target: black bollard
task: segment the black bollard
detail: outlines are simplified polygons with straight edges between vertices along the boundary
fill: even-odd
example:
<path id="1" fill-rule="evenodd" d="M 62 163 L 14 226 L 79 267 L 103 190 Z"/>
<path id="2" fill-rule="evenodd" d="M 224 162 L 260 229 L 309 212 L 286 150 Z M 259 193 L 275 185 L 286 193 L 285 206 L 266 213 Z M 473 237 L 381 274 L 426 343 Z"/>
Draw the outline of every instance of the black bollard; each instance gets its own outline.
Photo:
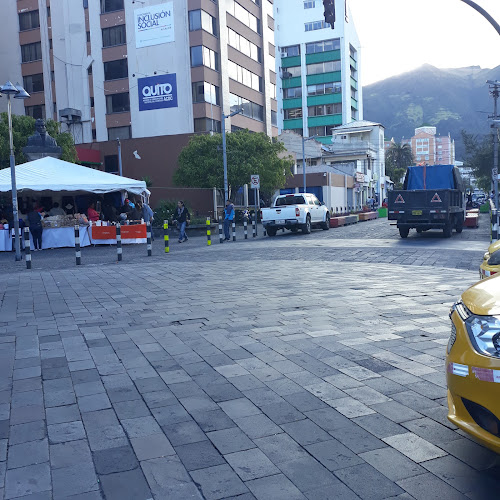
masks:
<path id="1" fill-rule="evenodd" d="M 29 228 L 25 227 L 27 228 L 24 228 L 24 234 L 25 252 L 25 256 L 27 270 L 32 268 L 31 254 L 30 241 L 30 237 Z"/>
<path id="2" fill-rule="evenodd" d="M 81 249 L 80 240 L 79 225 L 75 225 L 74 229 L 75 233 L 75 248 L 76 266 L 81 265 Z"/>
<path id="3" fill-rule="evenodd" d="M 117 259 L 118 261 L 122 261 L 122 249 L 121 232 L 121 228 L 120 224 L 116 224 L 116 235 L 117 255 Z"/>

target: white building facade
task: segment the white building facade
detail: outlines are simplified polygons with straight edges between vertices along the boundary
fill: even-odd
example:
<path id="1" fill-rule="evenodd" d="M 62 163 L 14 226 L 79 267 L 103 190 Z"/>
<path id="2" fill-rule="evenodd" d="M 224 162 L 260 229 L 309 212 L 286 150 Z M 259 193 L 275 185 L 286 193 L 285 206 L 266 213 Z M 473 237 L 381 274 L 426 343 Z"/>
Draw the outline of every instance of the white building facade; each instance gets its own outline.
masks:
<path id="1" fill-rule="evenodd" d="M 341 125 L 363 119 L 362 92 L 360 81 L 360 43 L 353 23 L 349 16 L 345 0 L 335 0 L 336 20 L 333 30 L 324 20 L 323 2 L 319 0 L 312 1 L 294 0 L 274 0 L 274 9 L 276 24 L 275 34 L 277 70 L 278 74 L 277 91 L 279 113 L 278 120 L 279 130 L 292 130 L 306 137 L 317 135 L 319 142 L 330 144 L 333 129 Z"/>

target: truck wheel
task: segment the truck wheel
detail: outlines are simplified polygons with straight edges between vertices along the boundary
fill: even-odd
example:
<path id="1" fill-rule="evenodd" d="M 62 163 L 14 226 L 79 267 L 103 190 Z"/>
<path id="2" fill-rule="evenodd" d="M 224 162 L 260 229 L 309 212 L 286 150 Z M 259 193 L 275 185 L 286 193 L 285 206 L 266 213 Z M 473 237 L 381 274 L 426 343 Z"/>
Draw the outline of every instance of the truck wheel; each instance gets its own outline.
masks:
<path id="1" fill-rule="evenodd" d="M 275 228 L 270 228 L 270 227 L 266 229 L 268 236 L 273 237 L 276 235 L 277 229 Z"/>
<path id="2" fill-rule="evenodd" d="M 302 227 L 302 232 L 305 234 L 310 234 L 311 232 L 311 220 L 309 215 L 308 214 L 306 218 L 306 222 Z"/>
<path id="3" fill-rule="evenodd" d="M 450 222 L 447 222 L 443 230 L 443 234 L 445 238 L 447 238 L 451 237 L 452 233 L 452 226 Z"/>
<path id="4" fill-rule="evenodd" d="M 325 230 L 329 230 L 330 228 L 330 215 L 327 213 L 325 217 L 325 221 L 322 224 L 322 229 Z"/>
<path id="5" fill-rule="evenodd" d="M 455 228 L 456 232 L 460 234 L 461 233 L 462 233 L 464 221 L 463 215 L 459 215 L 457 218 L 457 222 Z"/>
<path id="6" fill-rule="evenodd" d="M 403 238 L 407 238 L 409 233 L 409 228 L 404 228 L 400 227 L 399 229 L 400 237 Z"/>

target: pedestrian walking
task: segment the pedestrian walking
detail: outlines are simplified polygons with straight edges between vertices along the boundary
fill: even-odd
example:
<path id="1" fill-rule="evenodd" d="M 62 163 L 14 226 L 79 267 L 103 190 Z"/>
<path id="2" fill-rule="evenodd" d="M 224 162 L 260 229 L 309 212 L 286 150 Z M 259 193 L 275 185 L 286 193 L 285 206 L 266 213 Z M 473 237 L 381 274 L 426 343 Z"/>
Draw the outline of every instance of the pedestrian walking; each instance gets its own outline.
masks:
<path id="1" fill-rule="evenodd" d="M 143 218 L 146 224 L 149 223 L 153 224 L 154 214 L 154 213 L 150 207 L 145 201 L 142 205 L 139 203 L 137 204 L 141 211 L 142 218 Z M 152 241 L 154 241 L 154 234 L 155 233 L 151 232 Z"/>
<path id="2" fill-rule="evenodd" d="M 33 238 L 34 251 L 42 250 L 42 234 L 43 232 L 42 219 L 45 214 L 44 212 L 40 212 L 33 207 L 27 215 L 29 228 Z"/>
<path id="3" fill-rule="evenodd" d="M 179 229 L 179 238 L 178 243 L 186 242 L 188 239 L 185 230 L 190 221 L 190 216 L 189 212 L 185 206 L 183 201 L 179 201 L 178 204 L 175 216 L 175 220 L 177 221 Z"/>
<path id="4" fill-rule="evenodd" d="M 224 233 L 225 239 L 226 241 L 230 241 L 230 227 L 234 218 L 235 215 L 234 206 L 230 200 L 226 200 L 226 205 L 224 211 Z"/>

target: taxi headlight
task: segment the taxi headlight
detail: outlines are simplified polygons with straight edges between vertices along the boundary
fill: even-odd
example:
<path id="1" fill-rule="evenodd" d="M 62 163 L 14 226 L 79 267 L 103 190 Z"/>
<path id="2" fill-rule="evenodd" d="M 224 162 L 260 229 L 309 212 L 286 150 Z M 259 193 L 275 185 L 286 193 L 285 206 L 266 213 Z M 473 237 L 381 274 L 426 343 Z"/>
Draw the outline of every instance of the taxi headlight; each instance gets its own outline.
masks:
<path id="1" fill-rule="evenodd" d="M 477 352 L 489 356 L 500 358 L 500 317 L 488 316 L 481 316 L 471 315 L 465 322 L 468 334 Z"/>
<path id="2" fill-rule="evenodd" d="M 500 250 L 497 250 L 491 254 L 488 260 L 488 265 L 495 266 L 500 265 Z"/>

